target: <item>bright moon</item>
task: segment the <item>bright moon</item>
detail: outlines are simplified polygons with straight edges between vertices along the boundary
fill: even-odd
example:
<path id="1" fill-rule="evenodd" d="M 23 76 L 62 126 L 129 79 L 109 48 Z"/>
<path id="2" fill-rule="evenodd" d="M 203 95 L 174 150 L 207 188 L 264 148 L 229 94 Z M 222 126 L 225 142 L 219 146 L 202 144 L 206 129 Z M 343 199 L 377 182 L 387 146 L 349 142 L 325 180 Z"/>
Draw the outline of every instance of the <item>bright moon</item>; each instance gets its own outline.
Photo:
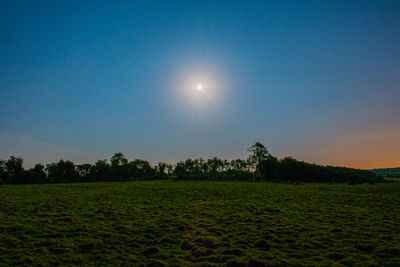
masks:
<path id="1" fill-rule="evenodd" d="M 203 89 L 203 85 L 201 84 L 197 84 L 197 90 L 201 91 Z"/>

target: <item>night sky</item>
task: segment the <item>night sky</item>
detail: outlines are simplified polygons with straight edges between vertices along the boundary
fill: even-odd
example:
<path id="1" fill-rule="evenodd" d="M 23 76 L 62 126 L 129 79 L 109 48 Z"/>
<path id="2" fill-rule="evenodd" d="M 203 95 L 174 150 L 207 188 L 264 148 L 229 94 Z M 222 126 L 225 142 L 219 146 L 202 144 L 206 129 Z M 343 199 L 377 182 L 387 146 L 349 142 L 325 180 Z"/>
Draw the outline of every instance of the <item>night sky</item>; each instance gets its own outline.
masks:
<path id="1" fill-rule="evenodd" d="M 365 168 L 400 166 L 400 1 L 107 1 L 0 1 L 0 159 L 7 159 L 10 154 L 23 157 L 27 168 L 38 162 L 45 163 L 66 159 L 79 163 L 108 158 L 120 150 L 130 159 L 143 158 L 155 163 L 160 160 L 174 162 L 188 158 L 216 156 L 229 159 L 247 156 L 246 149 L 256 141 L 263 143 L 273 155 L 280 157 L 290 155 L 298 159 L 316 163 Z"/>

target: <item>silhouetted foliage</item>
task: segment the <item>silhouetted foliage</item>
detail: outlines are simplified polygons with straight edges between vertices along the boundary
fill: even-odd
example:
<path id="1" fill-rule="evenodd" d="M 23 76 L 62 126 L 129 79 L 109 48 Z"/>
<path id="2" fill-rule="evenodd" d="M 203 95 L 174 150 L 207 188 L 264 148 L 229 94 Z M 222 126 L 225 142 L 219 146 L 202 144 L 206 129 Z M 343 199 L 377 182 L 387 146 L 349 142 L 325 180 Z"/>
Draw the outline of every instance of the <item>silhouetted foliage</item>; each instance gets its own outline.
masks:
<path id="1" fill-rule="evenodd" d="M 48 173 L 48 178 L 51 182 L 60 183 L 71 182 L 75 182 L 79 181 L 79 175 L 73 162 L 69 161 L 60 160 L 58 163 L 47 164 L 46 169 Z"/>
<path id="2" fill-rule="evenodd" d="M 7 172 L 7 176 L 5 182 L 6 183 L 16 184 L 20 184 L 25 182 L 25 172 L 23 166 L 23 159 L 19 157 L 11 156 L 5 163 L 6 170 Z"/>
<path id="3" fill-rule="evenodd" d="M 91 168 L 89 173 L 90 181 L 110 181 L 112 177 L 112 171 L 111 166 L 107 161 L 106 159 L 102 160 L 98 160 L 92 168 Z"/>
<path id="4" fill-rule="evenodd" d="M 159 162 L 157 166 L 155 166 L 155 170 L 156 176 L 158 179 L 162 179 L 166 178 L 169 174 L 170 164 L 163 162 Z"/>
<path id="5" fill-rule="evenodd" d="M 110 160 L 111 164 L 111 168 L 113 175 L 114 180 L 119 181 L 126 180 L 128 176 L 128 168 L 127 163 L 128 165 L 128 159 L 120 152 L 116 153 L 115 153 Z"/>
<path id="6" fill-rule="evenodd" d="M 257 172 L 257 169 L 258 165 L 259 166 L 261 162 L 265 161 L 270 154 L 269 153 L 265 146 L 258 142 L 257 142 L 251 146 L 248 150 L 249 153 L 250 151 L 250 154 L 248 158 L 248 161 L 254 169 L 255 167 Z"/>
<path id="7" fill-rule="evenodd" d="M 372 171 L 355 169 L 342 167 L 324 166 L 298 161 L 290 156 L 279 160 L 271 157 L 270 159 L 264 160 L 259 168 L 264 177 L 268 180 L 279 181 L 302 182 L 330 182 L 337 183 L 346 182 L 353 183 L 374 182 L 379 180 L 375 174 Z"/>
<path id="8" fill-rule="evenodd" d="M 26 183 L 46 183 L 46 178 L 47 178 L 44 165 L 40 164 L 36 164 L 33 168 L 29 169 L 26 173 Z"/>
<path id="9" fill-rule="evenodd" d="M 279 167 L 277 158 L 272 156 L 273 155 L 268 155 L 267 157 L 260 162 L 257 166 L 257 171 L 262 174 L 265 179 L 268 180 L 273 180 L 277 178 L 278 172 L 278 167 Z"/>
<path id="10" fill-rule="evenodd" d="M 90 172 L 93 167 L 91 164 L 86 163 L 86 164 L 77 165 L 76 168 L 76 170 L 79 176 L 80 180 L 84 182 L 88 182 L 91 181 L 90 178 Z"/>
<path id="11" fill-rule="evenodd" d="M 380 179 L 371 171 L 340 167 L 325 166 L 303 162 L 290 157 L 279 159 L 271 155 L 263 144 L 257 142 L 248 149 L 250 153 L 247 159 L 222 160 L 216 157 L 205 160 L 203 158 L 180 161 L 174 165 L 163 162 L 159 162 L 157 166 L 152 166 L 147 160 L 137 159 L 130 161 L 120 152 L 114 154 L 111 158 L 109 163 L 106 159 L 97 161 L 94 165 L 89 163 L 77 165 L 70 161 L 61 160 L 56 163 L 47 164 L 45 169 L 40 163 L 25 172 L 22 158 L 12 156 L 6 161 L 0 161 L 0 183 L 14 184 L 31 183 L 55 183 L 78 182 L 147 180 L 160 179 L 186 180 L 199 179 L 230 180 L 298 182 L 322 182 L 349 183 L 376 182 Z"/>
<path id="12" fill-rule="evenodd" d="M 5 163 L 7 163 L 3 160 L 0 160 L 0 184 L 5 183 L 8 179 L 8 172 L 7 172 Z"/>

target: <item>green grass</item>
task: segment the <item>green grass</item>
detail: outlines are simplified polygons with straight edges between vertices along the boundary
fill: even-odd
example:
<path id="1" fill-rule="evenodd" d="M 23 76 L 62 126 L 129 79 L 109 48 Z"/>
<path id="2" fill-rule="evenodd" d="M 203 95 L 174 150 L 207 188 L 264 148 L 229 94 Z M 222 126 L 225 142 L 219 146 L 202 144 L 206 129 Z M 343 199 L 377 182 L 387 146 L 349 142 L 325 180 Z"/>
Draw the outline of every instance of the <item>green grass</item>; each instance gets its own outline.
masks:
<path id="1" fill-rule="evenodd" d="M 371 185 L 307 184 L 296 185 L 271 183 L 231 182 L 201 182 L 191 181 L 183 182 L 156 181 L 150 182 L 101 183 L 0 186 L 0 265 L 56 265 L 137 265 L 156 264 L 177 265 L 203 265 L 244 264 L 255 265 L 258 261 L 268 264 L 321 265 L 379 265 L 400 264 L 400 183 L 387 183 Z"/>
<path id="2" fill-rule="evenodd" d="M 385 176 L 384 180 L 394 182 L 400 182 L 400 178 L 386 177 Z"/>

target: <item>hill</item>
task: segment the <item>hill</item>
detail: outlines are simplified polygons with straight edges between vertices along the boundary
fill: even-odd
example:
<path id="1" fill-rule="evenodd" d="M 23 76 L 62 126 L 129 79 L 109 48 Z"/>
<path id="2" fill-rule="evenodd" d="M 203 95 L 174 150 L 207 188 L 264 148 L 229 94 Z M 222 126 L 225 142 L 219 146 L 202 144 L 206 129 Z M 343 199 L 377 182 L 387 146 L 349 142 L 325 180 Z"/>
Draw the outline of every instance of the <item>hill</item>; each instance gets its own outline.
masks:
<path id="1" fill-rule="evenodd" d="M 373 169 L 372 171 L 377 175 L 382 177 L 393 178 L 400 178 L 400 167 L 395 167 L 397 168 L 387 168 Z"/>

